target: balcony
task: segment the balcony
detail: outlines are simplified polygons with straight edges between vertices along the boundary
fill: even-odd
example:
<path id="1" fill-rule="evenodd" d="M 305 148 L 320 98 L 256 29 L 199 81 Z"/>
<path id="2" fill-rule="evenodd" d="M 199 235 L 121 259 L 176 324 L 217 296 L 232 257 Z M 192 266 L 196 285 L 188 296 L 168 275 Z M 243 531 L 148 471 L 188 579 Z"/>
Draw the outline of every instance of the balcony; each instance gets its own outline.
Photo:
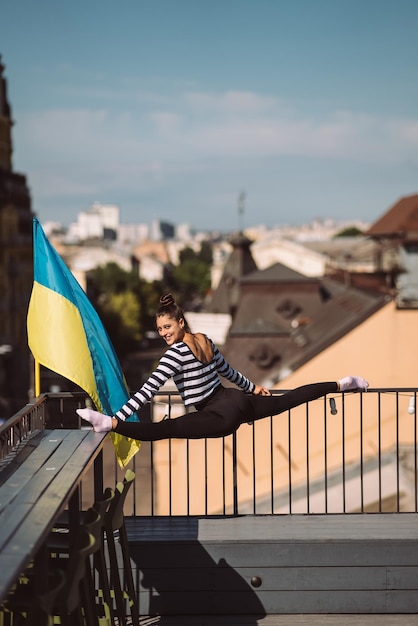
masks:
<path id="1" fill-rule="evenodd" d="M 417 500 L 417 435 L 416 388 L 392 389 L 385 388 L 359 393 L 337 393 L 277 416 L 242 426 L 236 434 L 222 439 L 191 441 L 179 440 L 145 443 L 129 465 L 136 472 L 135 486 L 124 508 L 143 624 L 306 624 L 411 624 L 411 615 L 418 613 Z M 74 410 L 87 402 L 84 393 L 43 394 L 0 427 L 0 470 L 12 462 L 16 454 L 40 428 L 84 428 Z M 184 410 L 176 393 L 160 393 L 150 408 L 149 420 L 173 419 Z M 125 472 L 116 464 L 112 441 L 107 437 L 103 454 L 104 485 L 120 480 Z M 89 506 L 93 498 L 93 481 L 88 475 L 82 485 L 82 506 Z"/>

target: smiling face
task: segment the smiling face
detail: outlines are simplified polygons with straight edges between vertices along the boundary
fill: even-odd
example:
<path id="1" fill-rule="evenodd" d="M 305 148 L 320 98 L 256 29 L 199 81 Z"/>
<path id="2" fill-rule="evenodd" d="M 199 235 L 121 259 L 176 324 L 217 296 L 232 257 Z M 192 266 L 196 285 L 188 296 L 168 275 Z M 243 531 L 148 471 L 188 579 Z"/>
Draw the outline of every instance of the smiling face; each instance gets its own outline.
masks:
<path id="1" fill-rule="evenodd" d="M 185 333 L 184 326 L 184 321 L 182 318 L 178 321 L 172 318 L 169 315 L 165 314 L 164 315 L 158 316 L 156 320 L 156 325 L 159 336 L 163 338 L 166 343 L 170 346 L 177 342 L 182 341 L 184 337 Z"/>

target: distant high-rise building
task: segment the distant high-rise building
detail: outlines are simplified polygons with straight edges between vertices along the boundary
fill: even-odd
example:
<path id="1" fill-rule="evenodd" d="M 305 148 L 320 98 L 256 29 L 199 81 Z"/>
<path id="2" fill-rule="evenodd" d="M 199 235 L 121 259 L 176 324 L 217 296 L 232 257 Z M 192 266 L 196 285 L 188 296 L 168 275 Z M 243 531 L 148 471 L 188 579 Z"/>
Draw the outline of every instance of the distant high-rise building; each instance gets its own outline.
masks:
<path id="1" fill-rule="evenodd" d="M 175 238 L 175 226 L 170 223 L 155 219 L 152 223 L 151 227 L 150 236 L 151 240 L 156 241 L 171 239 Z"/>
<path id="2" fill-rule="evenodd" d="M 149 235 L 149 226 L 146 224 L 138 224 L 133 223 L 129 224 L 120 224 L 118 231 L 118 241 L 123 244 L 132 244 L 137 245 L 148 239 Z"/>
<path id="3" fill-rule="evenodd" d="M 188 223 L 184 223 L 176 226 L 175 233 L 176 233 L 176 237 L 178 240 L 186 242 L 192 239 L 192 235 L 190 226 Z"/>
<path id="4" fill-rule="evenodd" d="M 105 205 L 98 203 L 94 203 L 90 210 L 93 215 L 96 211 L 100 218 L 103 230 L 103 238 L 106 240 L 116 240 L 119 227 L 120 217 L 120 210 L 118 206 L 114 205 Z"/>
<path id="5" fill-rule="evenodd" d="M 114 205 L 106 205 L 96 202 L 86 211 L 82 211 L 78 214 L 77 221 L 69 226 L 69 238 L 77 239 L 83 241 L 89 239 L 98 239 L 102 240 L 115 241 L 118 237 L 120 210 L 118 206 Z"/>
<path id="6" fill-rule="evenodd" d="M 13 124 L 11 109 L 7 95 L 7 84 L 3 73 L 5 68 L 0 59 L 0 284 L 1 288 L 0 309 L 0 418 L 6 419 L 27 402 L 30 385 L 30 355 L 27 342 L 26 325 L 27 310 L 33 279 L 32 213 L 30 195 L 24 175 L 13 172 L 12 158 L 13 148 L 11 131 Z"/>

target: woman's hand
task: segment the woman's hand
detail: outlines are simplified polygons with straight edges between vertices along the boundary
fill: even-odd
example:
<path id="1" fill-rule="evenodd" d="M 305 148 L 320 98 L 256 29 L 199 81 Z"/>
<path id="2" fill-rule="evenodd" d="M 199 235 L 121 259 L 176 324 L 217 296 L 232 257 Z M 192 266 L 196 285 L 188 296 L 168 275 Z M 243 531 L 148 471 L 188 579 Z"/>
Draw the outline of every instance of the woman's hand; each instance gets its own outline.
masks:
<path id="1" fill-rule="evenodd" d="M 269 396 L 271 395 L 270 390 L 264 387 L 257 385 L 255 385 L 255 388 L 253 394 L 256 395 L 260 395 Z"/>

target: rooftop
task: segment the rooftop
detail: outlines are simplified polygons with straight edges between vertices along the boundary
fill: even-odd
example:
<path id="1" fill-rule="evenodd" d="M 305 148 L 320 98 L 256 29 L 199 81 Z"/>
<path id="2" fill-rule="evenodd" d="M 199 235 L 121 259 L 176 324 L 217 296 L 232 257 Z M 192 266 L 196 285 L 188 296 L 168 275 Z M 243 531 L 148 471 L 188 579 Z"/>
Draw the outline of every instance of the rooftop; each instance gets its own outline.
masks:
<path id="1" fill-rule="evenodd" d="M 365 235 L 373 238 L 390 237 L 418 237 L 418 194 L 411 195 L 403 197 L 399 200 L 379 219 L 366 231 Z"/>

